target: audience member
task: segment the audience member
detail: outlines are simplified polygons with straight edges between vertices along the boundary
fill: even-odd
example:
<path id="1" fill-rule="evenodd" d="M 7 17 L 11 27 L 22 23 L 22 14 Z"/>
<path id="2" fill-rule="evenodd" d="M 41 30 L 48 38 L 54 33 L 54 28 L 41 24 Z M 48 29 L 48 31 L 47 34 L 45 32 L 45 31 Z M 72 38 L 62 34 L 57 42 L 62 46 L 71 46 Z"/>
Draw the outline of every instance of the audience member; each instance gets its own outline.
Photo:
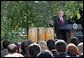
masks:
<path id="1" fill-rule="evenodd" d="M 70 39 L 70 43 L 72 43 L 76 45 L 77 46 L 79 42 L 78 38 L 76 37 L 74 37 Z"/>
<path id="2" fill-rule="evenodd" d="M 50 51 L 52 52 L 54 57 L 58 57 L 57 52 L 56 54 L 56 49 L 54 49 Z M 55 39 L 54 38 L 55 42 L 61 39 Z"/>
<path id="3" fill-rule="evenodd" d="M 22 55 L 16 52 L 18 52 L 18 49 L 16 45 L 15 44 L 12 44 L 8 45 L 8 49 L 7 47 L 8 54 L 3 57 L 23 57 L 23 55 Z"/>
<path id="4" fill-rule="evenodd" d="M 72 57 L 76 57 L 78 54 L 78 49 L 76 45 L 72 43 L 69 43 L 67 46 L 67 51 L 68 55 Z"/>
<path id="5" fill-rule="evenodd" d="M 83 42 L 79 43 L 77 47 L 78 47 L 78 51 L 79 53 L 78 57 L 82 57 L 83 55 Z"/>
<path id="6" fill-rule="evenodd" d="M 22 42 L 21 46 L 21 50 L 23 50 L 19 53 L 22 54 L 24 56 L 26 52 L 25 45 L 24 46 L 25 42 Z"/>
<path id="7" fill-rule="evenodd" d="M 49 50 L 51 51 L 51 50 L 55 49 L 55 40 L 51 39 L 47 41 L 47 45 Z"/>
<path id="8" fill-rule="evenodd" d="M 68 57 L 68 54 L 66 52 L 66 47 L 67 45 L 65 41 L 63 40 L 59 40 L 55 42 L 56 53 L 59 55 L 56 57 Z"/>
<path id="9" fill-rule="evenodd" d="M 1 57 L 5 56 L 6 54 L 7 56 L 7 48 L 8 46 L 11 42 L 9 40 L 5 39 L 2 44 L 3 48 L 3 50 L 1 52 Z"/>
<path id="10" fill-rule="evenodd" d="M 33 44 L 29 45 L 28 50 L 31 57 L 37 57 L 37 56 L 41 49 L 39 45 L 35 43 L 31 43 Z"/>
<path id="11" fill-rule="evenodd" d="M 16 47 L 17 45 L 17 51 L 18 49 L 17 53 L 21 52 L 19 50 L 19 48 L 18 43 L 15 43 Z"/>
<path id="12" fill-rule="evenodd" d="M 32 45 L 33 41 L 29 40 L 27 40 L 24 45 L 25 47 L 26 52 L 25 53 L 24 57 L 30 57 L 28 48 L 31 43 Z"/>
<path id="13" fill-rule="evenodd" d="M 41 51 L 48 50 L 46 42 L 43 40 L 42 42 L 41 40 L 39 44 L 41 48 Z"/>
<path id="14" fill-rule="evenodd" d="M 83 53 L 83 42 L 82 42 L 80 43 L 79 43 L 77 47 L 78 47 L 79 52 L 80 53 L 78 54 Z"/>

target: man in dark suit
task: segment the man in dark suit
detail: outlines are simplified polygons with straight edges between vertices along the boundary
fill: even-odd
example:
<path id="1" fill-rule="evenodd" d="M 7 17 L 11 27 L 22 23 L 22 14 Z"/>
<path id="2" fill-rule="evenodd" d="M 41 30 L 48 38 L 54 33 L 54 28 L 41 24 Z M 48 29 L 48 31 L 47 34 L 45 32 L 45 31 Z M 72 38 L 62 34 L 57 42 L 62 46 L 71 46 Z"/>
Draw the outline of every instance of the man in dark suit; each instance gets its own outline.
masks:
<path id="1" fill-rule="evenodd" d="M 64 30 L 60 30 L 59 27 L 63 26 L 69 23 L 67 22 L 66 17 L 63 17 L 64 14 L 63 11 L 59 11 L 59 13 L 58 11 L 59 17 L 56 18 L 52 21 L 50 21 L 51 26 L 50 24 L 51 28 L 53 25 L 55 28 L 55 32 L 58 39 L 62 39 L 66 41 L 67 43 L 66 32 Z"/>
<path id="2" fill-rule="evenodd" d="M 63 40 L 59 40 L 55 42 L 55 46 L 56 52 L 57 55 L 55 57 L 71 57 L 69 56 L 68 56 L 67 51 L 67 43 Z"/>

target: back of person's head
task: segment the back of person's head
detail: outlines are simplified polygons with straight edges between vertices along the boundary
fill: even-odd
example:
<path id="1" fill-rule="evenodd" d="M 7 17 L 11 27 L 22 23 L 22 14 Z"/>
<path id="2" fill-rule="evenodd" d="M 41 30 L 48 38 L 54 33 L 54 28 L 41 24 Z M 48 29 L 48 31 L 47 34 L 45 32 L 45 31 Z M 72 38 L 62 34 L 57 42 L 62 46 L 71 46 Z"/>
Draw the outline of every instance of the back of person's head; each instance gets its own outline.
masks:
<path id="1" fill-rule="evenodd" d="M 24 45 L 25 45 L 26 50 L 28 46 L 34 42 L 30 40 L 27 40 Z"/>
<path id="2" fill-rule="evenodd" d="M 74 37 L 70 39 L 70 43 L 72 43 L 76 45 L 77 46 L 79 42 L 78 38 L 76 37 Z"/>
<path id="3" fill-rule="evenodd" d="M 48 50 L 46 50 L 41 52 L 36 56 L 39 57 L 53 57 L 53 54 Z"/>
<path id="4" fill-rule="evenodd" d="M 13 53 L 15 54 L 8 54 L 3 57 L 25 57 L 23 55 L 18 53 Z"/>
<path id="5" fill-rule="evenodd" d="M 50 39 L 50 40 L 47 41 L 47 45 L 49 50 L 51 50 L 55 49 L 55 40 Z"/>
<path id="6" fill-rule="evenodd" d="M 48 50 L 46 42 L 43 40 L 42 42 L 41 40 L 39 44 L 41 48 L 41 51 Z"/>
<path id="7" fill-rule="evenodd" d="M 60 52 L 58 53 L 62 52 L 62 53 L 66 52 L 66 47 L 67 45 L 65 41 L 63 40 L 59 40 L 55 42 L 55 44 L 56 52 Z"/>
<path id="8" fill-rule="evenodd" d="M 80 43 L 79 43 L 77 47 L 78 47 L 79 53 L 83 53 L 83 42 L 82 42 Z"/>
<path id="9" fill-rule="evenodd" d="M 5 39 L 3 42 L 3 49 L 7 49 L 8 46 L 11 42 L 9 40 Z"/>
<path id="10" fill-rule="evenodd" d="M 22 42 L 21 46 L 21 50 L 25 52 L 26 51 L 25 48 L 25 42 Z"/>
<path id="11" fill-rule="evenodd" d="M 35 43 L 33 43 L 29 45 L 28 50 L 31 57 L 37 57 L 37 55 L 40 51 L 41 49 L 39 45 Z"/>
<path id="12" fill-rule="evenodd" d="M 76 45 L 72 43 L 69 43 L 67 46 L 67 53 L 72 56 L 74 56 L 78 55 L 78 49 Z"/>
<path id="13" fill-rule="evenodd" d="M 7 50 L 8 48 L 8 53 L 17 53 L 18 51 L 17 46 L 14 44 L 9 44 Z"/>

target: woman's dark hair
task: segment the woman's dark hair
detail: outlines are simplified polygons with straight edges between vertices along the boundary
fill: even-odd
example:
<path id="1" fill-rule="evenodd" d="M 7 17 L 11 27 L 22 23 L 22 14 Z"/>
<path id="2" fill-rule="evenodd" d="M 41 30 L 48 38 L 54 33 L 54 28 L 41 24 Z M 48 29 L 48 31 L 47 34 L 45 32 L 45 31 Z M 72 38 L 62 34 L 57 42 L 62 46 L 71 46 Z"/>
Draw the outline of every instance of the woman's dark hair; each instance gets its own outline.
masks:
<path id="1" fill-rule="evenodd" d="M 37 57 L 38 53 L 39 53 L 41 48 L 40 47 L 38 44 L 34 43 L 32 44 L 28 47 L 29 55 L 30 53 L 31 57 Z"/>
<path id="2" fill-rule="evenodd" d="M 33 41 L 31 40 L 27 40 L 24 45 L 25 45 L 26 50 L 27 49 L 29 45 L 33 43 Z"/>
<path id="3" fill-rule="evenodd" d="M 47 41 L 47 45 L 49 50 L 55 49 L 55 40 L 50 39 L 50 40 Z"/>
<path id="4" fill-rule="evenodd" d="M 79 42 L 78 38 L 76 37 L 74 37 L 70 39 L 70 43 L 72 43 L 76 45 L 77 46 Z"/>
<path id="5" fill-rule="evenodd" d="M 3 48 L 6 49 L 7 49 L 8 46 L 11 42 L 9 40 L 5 39 L 3 42 Z"/>

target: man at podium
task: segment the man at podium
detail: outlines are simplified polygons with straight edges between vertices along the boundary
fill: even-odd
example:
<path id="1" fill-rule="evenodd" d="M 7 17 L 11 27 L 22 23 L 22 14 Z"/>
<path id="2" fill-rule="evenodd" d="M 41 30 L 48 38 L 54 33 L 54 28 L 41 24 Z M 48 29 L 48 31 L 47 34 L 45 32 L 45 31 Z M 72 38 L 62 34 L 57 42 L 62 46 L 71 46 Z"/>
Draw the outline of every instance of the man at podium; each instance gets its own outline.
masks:
<path id="1" fill-rule="evenodd" d="M 55 31 L 57 38 L 58 39 L 62 39 L 66 41 L 67 42 L 66 34 L 65 30 L 60 30 L 59 27 L 63 26 L 69 23 L 67 22 L 66 17 L 63 17 L 64 13 L 64 12 L 60 10 L 58 13 L 59 16 L 57 17 L 52 21 L 50 21 L 50 26 L 53 27 L 54 26 L 55 27 Z"/>

